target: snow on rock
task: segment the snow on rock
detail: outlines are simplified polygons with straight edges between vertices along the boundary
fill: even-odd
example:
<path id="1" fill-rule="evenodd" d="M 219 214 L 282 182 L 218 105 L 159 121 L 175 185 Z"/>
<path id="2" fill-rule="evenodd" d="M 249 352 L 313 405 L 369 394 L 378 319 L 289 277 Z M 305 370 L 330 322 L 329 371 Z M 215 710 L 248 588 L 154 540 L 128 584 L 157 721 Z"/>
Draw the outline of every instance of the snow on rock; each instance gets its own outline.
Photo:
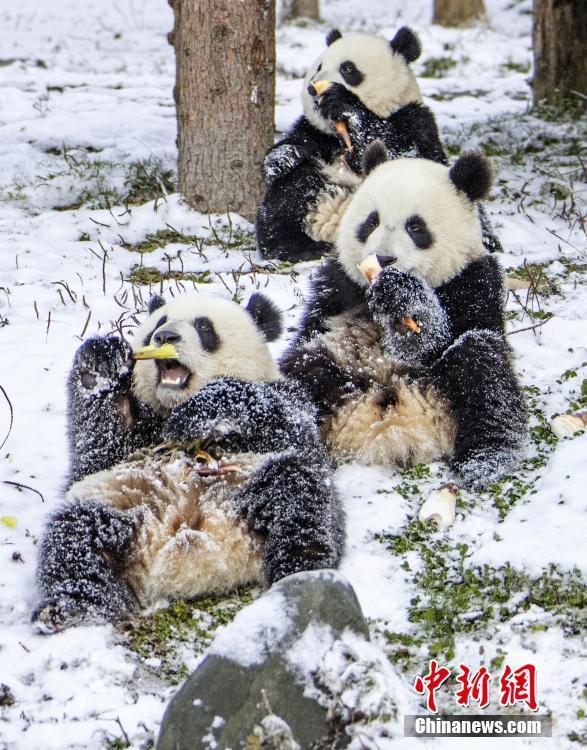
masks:
<path id="1" fill-rule="evenodd" d="M 291 614 L 288 610 L 288 603 L 280 592 L 272 589 L 256 601 L 254 607 L 250 606 L 245 608 L 237 615 L 230 628 L 218 633 L 208 653 L 231 660 L 248 667 L 262 663 L 268 655 L 283 639 L 291 627 Z"/>

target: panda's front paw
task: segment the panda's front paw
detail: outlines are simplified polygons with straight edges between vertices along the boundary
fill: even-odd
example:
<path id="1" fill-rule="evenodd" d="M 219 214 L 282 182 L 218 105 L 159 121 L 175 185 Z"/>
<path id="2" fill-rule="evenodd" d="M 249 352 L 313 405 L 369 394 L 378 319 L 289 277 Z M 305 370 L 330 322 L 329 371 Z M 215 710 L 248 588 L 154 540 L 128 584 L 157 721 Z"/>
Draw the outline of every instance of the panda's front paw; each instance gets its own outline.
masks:
<path id="1" fill-rule="evenodd" d="M 344 87 L 342 84 L 334 83 L 318 98 L 317 107 L 319 112 L 323 118 L 332 122 L 333 124 L 341 121 L 346 123 L 351 130 L 358 125 L 357 119 L 361 111 L 361 103 L 357 96 Z"/>
<path id="2" fill-rule="evenodd" d="M 269 151 L 264 160 L 263 169 L 267 186 L 271 185 L 277 180 L 293 171 L 303 160 L 307 156 L 298 147 L 292 144 L 282 144 L 275 147 Z"/>
<path id="3" fill-rule="evenodd" d="M 389 266 L 384 268 L 367 290 L 367 302 L 375 321 L 384 329 L 385 344 L 390 354 L 410 365 L 421 365 L 430 357 L 444 348 L 449 343 L 450 333 L 448 318 L 435 292 L 423 281 L 409 274 Z"/>
<path id="4" fill-rule="evenodd" d="M 75 385 L 82 391 L 97 388 L 109 388 L 125 379 L 129 379 L 132 366 L 132 350 L 129 344 L 119 337 L 93 337 L 84 342 L 76 352 L 72 369 L 72 375 Z"/>
<path id="5" fill-rule="evenodd" d="M 254 384 L 230 378 L 225 378 L 209 383 L 200 391 L 186 402 L 174 408 L 164 427 L 163 434 L 165 439 L 189 444 L 195 440 L 209 440 L 217 443 L 234 447 L 243 433 L 251 403 L 255 401 Z"/>

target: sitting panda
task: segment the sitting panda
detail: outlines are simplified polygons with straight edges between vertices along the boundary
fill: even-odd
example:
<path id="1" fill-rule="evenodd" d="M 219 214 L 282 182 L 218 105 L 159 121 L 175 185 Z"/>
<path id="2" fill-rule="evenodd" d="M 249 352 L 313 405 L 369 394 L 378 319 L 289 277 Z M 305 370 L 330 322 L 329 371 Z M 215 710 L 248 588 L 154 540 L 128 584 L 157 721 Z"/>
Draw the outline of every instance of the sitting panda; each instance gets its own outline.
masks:
<path id="1" fill-rule="evenodd" d="M 263 256 L 291 261 L 310 260 L 332 251 L 336 228 L 350 195 L 360 183 L 361 158 L 367 145 L 375 139 L 383 140 L 390 158 L 409 157 L 425 158 L 443 164 L 447 163 L 433 114 L 423 103 L 419 87 L 410 65 L 421 53 L 420 41 L 409 27 L 401 27 L 391 41 L 371 34 L 353 33 L 344 36 L 337 30 L 331 30 L 326 39 L 327 48 L 310 68 L 305 79 L 302 94 L 304 114 L 294 124 L 286 136 L 269 151 L 265 159 L 264 168 L 267 190 L 257 215 L 256 228 L 258 247 Z M 485 242 L 489 250 L 500 250 L 500 245 L 483 214 Z"/>
<path id="2" fill-rule="evenodd" d="M 255 293 L 245 309 L 230 301 L 192 294 L 166 303 L 159 296 L 150 301 L 149 316 L 135 333 L 135 351 L 119 337 L 99 337 L 88 340 L 77 350 L 68 382 L 71 467 L 66 503 L 50 517 L 41 545 L 37 576 L 42 599 L 32 618 L 38 631 L 51 633 L 83 621 L 114 621 L 160 599 L 190 598 L 252 582 L 270 584 L 291 572 L 337 566 L 343 550 L 343 518 L 313 410 L 298 385 L 282 379 L 266 345 L 281 333 L 280 314 L 268 299 Z M 169 358 L 131 360 L 138 357 L 164 355 Z"/>
<path id="3" fill-rule="evenodd" d="M 446 457 L 459 483 L 478 490 L 513 469 L 527 441 L 527 417 L 522 393 L 511 365 L 509 348 L 504 337 L 504 282 L 497 260 L 484 249 L 476 203 L 488 193 L 491 177 L 489 165 L 483 156 L 471 154 L 459 158 L 452 168 L 421 159 L 387 160 L 385 145 L 375 141 L 365 152 L 363 167 L 366 178 L 354 196 L 340 224 L 336 258 L 325 261 L 313 282 L 312 296 L 303 314 L 301 329 L 281 360 L 282 372 L 304 384 L 318 408 L 323 439 L 336 460 L 354 459 L 364 463 L 405 467 Z M 357 266 L 373 256 L 379 272 L 370 285 Z"/>

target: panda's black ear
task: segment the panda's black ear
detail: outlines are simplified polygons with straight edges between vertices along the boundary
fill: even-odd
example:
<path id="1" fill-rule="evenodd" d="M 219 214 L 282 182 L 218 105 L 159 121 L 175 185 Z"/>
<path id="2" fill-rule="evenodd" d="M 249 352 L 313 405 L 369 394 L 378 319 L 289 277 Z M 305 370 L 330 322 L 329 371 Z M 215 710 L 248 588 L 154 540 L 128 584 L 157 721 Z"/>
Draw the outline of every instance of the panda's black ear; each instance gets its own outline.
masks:
<path id="1" fill-rule="evenodd" d="M 362 171 L 364 176 L 366 176 L 378 166 L 388 160 L 388 155 L 386 147 L 381 140 L 377 139 L 369 144 L 365 150 L 362 159 Z"/>
<path id="2" fill-rule="evenodd" d="M 153 295 L 150 299 L 148 305 L 148 311 L 149 315 L 158 309 L 166 304 L 162 296 L 158 295 Z"/>
<path id="3" fill-rule="evenodd" d="M 487 197 L 492 183 L 492 171 L 489 161 L 482 155 L 473 153 L 469 153 L 460 157 L 449 171 L 449 178 L 459 192 L 463 192 L 472 203 Z"/>
<path id="4" fill-rule="evenodd" d="M 402 55 L 408 64 L 414 61 L 421 55 L 421 46 L 418 36 L 408 27 L 404 26 L 399 29 L 390 43 L 392 50 L 397 53 Z"/>
<path id="5" fill-rule="evenodd" d="M 342 33 L 337 29 L 331 29 L 328 33 L 326 37 L 326 45 L 329 46 L 336 41 L 342 37 Z"/>
<path id="6" fill-rule="evenodd" d="M 250 298 L 246 308 L 266 340 L 271 342 L 277 339 L 281 334 L 283 329 L 281 312 L 268 298 L 259 293 L 254 293 Z"/>

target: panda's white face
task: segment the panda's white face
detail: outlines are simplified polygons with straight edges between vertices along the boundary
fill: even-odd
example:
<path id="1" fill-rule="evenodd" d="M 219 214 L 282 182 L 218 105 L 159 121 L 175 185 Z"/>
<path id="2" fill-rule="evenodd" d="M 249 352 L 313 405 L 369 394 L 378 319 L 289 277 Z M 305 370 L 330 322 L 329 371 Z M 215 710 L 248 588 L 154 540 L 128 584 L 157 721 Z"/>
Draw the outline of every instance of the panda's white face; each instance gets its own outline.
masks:
<path id="1" fill-rule="evenodd" d="M 449 168 L 427 160 L 412 158 L 389 161 L 376 167 L 367 177 L 354 196 L 342 219 L 337 240 L 337 250 L 340 261 L 351 278 L 365 286 L 367 282 L 357 267 L 364 259 L 373 254 L 377 255 L 381 266 L 389 265 L 421 278 L 434 287 L 441 285 L 455 276 L 473 259 L 485 253 L 482 243 L 482 233 L 476 204 L 455 188 L 449 177 Z"/>
<path id="2" fill-rule="evenodd" d="M 176 360 L 140 360 L 135 363 L 133 374 L 133 391 L 138 398 L 160 412 L 166 412 L 188 399 L 214 378 L 228 376 L 254 381 L 272 380 L 278 377 L 278 371 L 263 335 L 247 311 L 236 303 L 217 297 L 194 294 L 177 298 L 156 309 L 136 331 L 132 342 L 134 351 L 149 344 L 158 346 L 170 342 L 179 354 Z"/>
<path id="3" fill-rule="evenodd" d="M 403 55 L 393 51 L 388 40 L 371 34 L 353 33 L 343 36 L 330 44 L 310 68 L 304 81 L 302 96 L 305 116 L 315 127 L 329 134 L 333 131 L 333 124 L 323 119 L 316 108 L 316 100 L 308 91 L 309 84 L 324 80 L 341 84 L 356 95 L 369 110 L 379 117 L 386 118 L 392 113 L 411 102 L 421 102 L 422 98 L 416 79 Z"/>

